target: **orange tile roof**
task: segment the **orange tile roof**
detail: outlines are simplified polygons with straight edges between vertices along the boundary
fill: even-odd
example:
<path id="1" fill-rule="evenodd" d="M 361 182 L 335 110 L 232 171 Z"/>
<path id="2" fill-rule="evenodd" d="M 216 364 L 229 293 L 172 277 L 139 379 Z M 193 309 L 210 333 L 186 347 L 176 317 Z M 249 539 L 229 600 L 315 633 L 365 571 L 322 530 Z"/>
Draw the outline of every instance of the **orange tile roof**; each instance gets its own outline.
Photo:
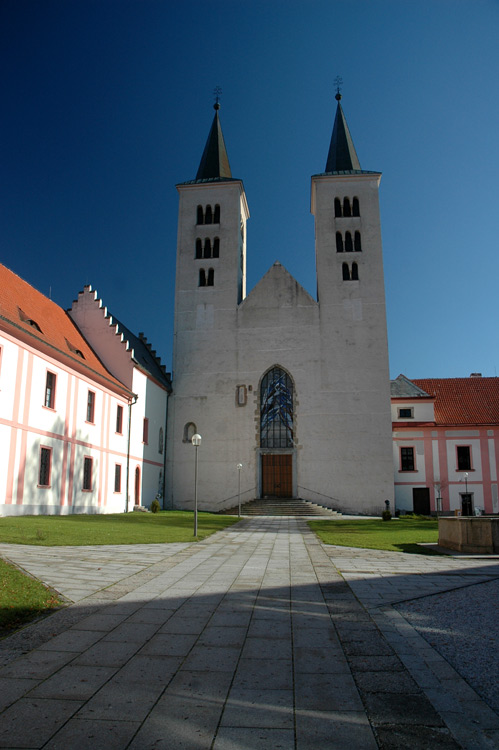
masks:
<path id="1" fill-rule="evenodd" d="M 92 373 L 107 381 L 108 386 L 125 393 L 129 390 L 111 375 L 91 348 L 69 316 L 64 310 L 6 267 L 0 263 L 0 323 L 11 333 L 16 333 L 25 341 L 29 341 L 30 345 L 42 350 L 67 365 L 87 374 L 91 378 Z M 79 356 L 78 351 L 84 356 Z"/>
<path id="2" fill-rule="evenodd" d="M 470 377 L 468 378 L 431 379 L 413 379 L 413 383 L 430 395 L 435 396 L 435 424 L 455 425 L 459 424 L 472 425 L 486 425 L 499 424 L 499 377 Z"/>

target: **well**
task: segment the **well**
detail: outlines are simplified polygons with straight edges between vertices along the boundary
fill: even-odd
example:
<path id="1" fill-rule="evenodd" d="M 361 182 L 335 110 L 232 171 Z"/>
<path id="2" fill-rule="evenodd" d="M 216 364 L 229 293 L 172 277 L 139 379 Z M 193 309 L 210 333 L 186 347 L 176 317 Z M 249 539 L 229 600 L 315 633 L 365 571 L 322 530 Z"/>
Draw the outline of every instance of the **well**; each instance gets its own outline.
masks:
<path id="1" fill-rule="evenodd" d="M 439 546 L 462 552 L 478 554 L 488 554 L 499 553 L 499 517 L 489 517 L 485 516 L 469 517 L 439 517 L 438 522 L 439 537 L 438 542 Z"/>

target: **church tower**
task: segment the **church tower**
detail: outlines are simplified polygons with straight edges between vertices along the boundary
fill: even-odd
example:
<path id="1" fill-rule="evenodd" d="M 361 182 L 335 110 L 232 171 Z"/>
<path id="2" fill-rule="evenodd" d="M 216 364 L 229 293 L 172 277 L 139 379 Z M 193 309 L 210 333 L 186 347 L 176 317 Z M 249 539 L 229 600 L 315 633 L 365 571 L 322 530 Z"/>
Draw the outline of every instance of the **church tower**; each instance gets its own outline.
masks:
<path id="1" fill-rule="evenodd" d="M 381 173 L 362 170 L 341 104 L 340 92 L 336 94 L 337 108 L 325 172 L 312 177 L 311 210 L 315 218 L 317 283 L 321 342 L 323 352 L 321 380 L 325 403 L 329 403 L 328 455 L 331 462 L 330 480 L 334 486 L 334 496 L 346 498 L 353 492 L 372 497 L 381 506 L 382 500 L 393 498 L 393 477 L 388 354 L 382 250 L 378 191 Z"/>
<path id="2" fill-rule="evenodd" d="M 232 175 L 219 117 L 220 104 L 216 101 L 214 118 L 195 179 L 178 185 L 179 201 L 173 354 L 174 391 L 169 414 L 169 461 L 170 502 L 175 504 L 174 493 L 185 506 L 192 494 L 192 448 L 190 440 L 194 432 L 204 433 L 207 425 L 224 439 L 230 439 L 231 430 L 223 423 L 219 403 L 226 379 L 234 372 L 236 358 L 236 318 L 238 304 L 246 297 L 246 224 L 249 214 L 243 183 Z M 222 459 L 226 448 L 212 438 L 207 442 L 214 455 L 212 466 L 216 470 L 217 457 Z M 224 396 L 230 401 L 233 397 L 233 388 Z M 206 458 L 208 448 L 205 443 L 203 453 Z"/>

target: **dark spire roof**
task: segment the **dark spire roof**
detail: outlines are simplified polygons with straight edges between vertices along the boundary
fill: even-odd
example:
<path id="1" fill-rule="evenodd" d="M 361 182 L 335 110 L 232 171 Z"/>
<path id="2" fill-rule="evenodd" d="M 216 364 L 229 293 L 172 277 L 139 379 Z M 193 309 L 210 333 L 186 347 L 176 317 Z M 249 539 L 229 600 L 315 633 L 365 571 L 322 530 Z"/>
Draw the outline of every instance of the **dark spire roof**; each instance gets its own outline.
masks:
<path id="1" fill-rule="evenodd" d="M 218 113 L 220 106 L 217 100 L 214 106 L 215 114 L 196 177 L 196 180 L 215 179 L 231 179 L 232 176 Z"/>
<path id="2" fill-rule="evenodd" d="M 361 170 L 360 164 L 355 149 L 342 108 L 340 102 L 341 98 L 341 94 L 337 93 L 335 98 L 338 102 L 337 108 L 325 172 L 327 173 L 357 170 Z"/>

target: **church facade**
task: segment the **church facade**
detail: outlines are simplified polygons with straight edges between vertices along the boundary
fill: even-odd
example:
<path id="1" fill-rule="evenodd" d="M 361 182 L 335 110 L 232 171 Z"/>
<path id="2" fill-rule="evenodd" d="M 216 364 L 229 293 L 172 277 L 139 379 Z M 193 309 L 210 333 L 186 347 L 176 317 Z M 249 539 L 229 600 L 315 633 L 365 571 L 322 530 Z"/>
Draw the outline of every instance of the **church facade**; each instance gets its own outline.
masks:
<path id="1" fill-rule="evenodd" d="M 242 180 L 232 177 L 216 104 L 215 115 L 196 178 L 178 185 L 179 207 L 173 363 L 173 390 L 169 400 L 167 455 L 167 507 L 192 508 L 194 497 L 192 435 L 200 433 L 199 468 L 202 507 L 214 511 L 235 506 L 239 493 L 242 502 L 264 496 L 299 497 L 349 513 L 379 513 L 394 496 L 388 358 L 382 251 L 378 195 L 381 174 L 361 169 L 338 95 L 337 110 L 325 171 L 312 177 L 311 208 L 315 221 L 317 299 L 312 298 L 277 260 L 252 291 L 246 295 L 246 226 L 250 214 Z"/>

